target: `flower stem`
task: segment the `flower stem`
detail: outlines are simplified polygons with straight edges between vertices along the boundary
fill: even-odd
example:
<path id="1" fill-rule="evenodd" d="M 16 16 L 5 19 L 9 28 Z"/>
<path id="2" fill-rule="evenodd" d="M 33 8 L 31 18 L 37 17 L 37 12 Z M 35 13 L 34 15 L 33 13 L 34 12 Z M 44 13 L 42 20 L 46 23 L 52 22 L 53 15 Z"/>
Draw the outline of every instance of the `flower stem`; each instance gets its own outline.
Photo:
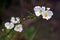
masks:
<path id="1" fill-rule="evenodd" d="M 4 35 L 3 34 L 0 38 L 1 40 L 5 40 L 6 37 L 11 33 L 13 29 L 12 28 L 9 32 Z"/>

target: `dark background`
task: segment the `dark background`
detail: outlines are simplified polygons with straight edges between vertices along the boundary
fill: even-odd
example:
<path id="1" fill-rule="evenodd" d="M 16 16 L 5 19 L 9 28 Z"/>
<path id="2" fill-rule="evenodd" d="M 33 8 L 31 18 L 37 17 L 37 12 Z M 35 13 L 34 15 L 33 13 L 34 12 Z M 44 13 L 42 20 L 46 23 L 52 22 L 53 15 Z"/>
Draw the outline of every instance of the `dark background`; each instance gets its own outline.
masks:
<path id="1" fill-rule="evenodd" d="M 48 21 L 42 19 L 42 18 L 41 19 L 40 18 L 37 18 L 38 20 L 37 19 L 35 23 L 32 24 L 39 25 L 40 26 L 40 23 L 39 22 L 41 21 L 41 23 L 42 23 L 49 26 L 48 29 L 47 29 L 48 31 L 45 30 L 43 25 L 43 27 L 40 27 L 40 30 L 38 32 L 37 36 L 34 38 L 34 40 L 60 40 L 60 1 L 57 0 L 0 0 L 0 25 L 2 22 L 5 22 L 7 19 L 9 19 L 10 17 L 12 17 L 12 16 L 18 16 L 23 18 L 23 17 L 27 17 L 30 14 L 28 13 L 29 11 L 32 12 L 34 14 L 34 12 L 33 9 L 35 6 L 39 5 L 40 6 L 50 7 L 53 12 L 53 14 L 54 14 L 53 17 Z M 23 39 L 24 37 L 22 37 L 22 39 L 19 36 L 17 36 L 17 40 L 25 40 L 25 39 Z M 28 25 L 27 23 L 24 23 Z M 48 25 L 48 23 L 51 23 Z M 21 33 L 20 35 L 22 35 Z M 27 21 L 28 22 L 28 20 Z M 41 20 L 39 21 L 39 20 Z M 30 22 L 30 23 L 32 23 Z M 40 34 L 40 33 L 42 33 Z M 35 23 L 36 23 L 36 24 Z M 37 23 L 38 23 L 38 24 Z M 25 27 L 24 27 L 25 28 Z M 19 34 L 19 33 L 18 34 Z"/>

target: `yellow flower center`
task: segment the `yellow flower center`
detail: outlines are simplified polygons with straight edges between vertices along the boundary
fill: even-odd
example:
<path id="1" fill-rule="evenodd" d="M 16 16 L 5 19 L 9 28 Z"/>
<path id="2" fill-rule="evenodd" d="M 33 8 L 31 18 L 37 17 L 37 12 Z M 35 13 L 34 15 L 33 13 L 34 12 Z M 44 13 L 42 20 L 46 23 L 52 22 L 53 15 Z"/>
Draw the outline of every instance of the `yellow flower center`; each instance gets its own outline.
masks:
<path id="1" fill-rule="evenodd" d="M 16 27 L 17 31 L 19 28 L 20 27 Z"/>
<path id="2" fill-rule="evenodd" d="M 14 23 L 17 23 L 17 21 L 14 21 Z"/>
<path id="3" fill-rule="evenodd" d="M 9 26 L 9 28 L 10 30 L 12 26 Z"/>
<path id="4" fill-rule="evenodd" d="M 44 16 L 47 17 L 48 15 L 49 14 L 45 13 Z"/>
<path id="5" fill-rule="evenodd" d="M 42 10 L 40 10 L 39 13 L 42 14 Z"/>

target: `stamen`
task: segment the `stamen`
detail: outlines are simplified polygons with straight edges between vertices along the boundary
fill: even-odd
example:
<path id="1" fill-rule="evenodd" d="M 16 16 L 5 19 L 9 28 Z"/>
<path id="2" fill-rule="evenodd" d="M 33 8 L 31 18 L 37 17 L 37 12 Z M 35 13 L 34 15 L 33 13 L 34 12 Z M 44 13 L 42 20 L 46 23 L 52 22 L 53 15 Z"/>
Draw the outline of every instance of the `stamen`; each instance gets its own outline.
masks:
<path id="1" fill-rule="evenodd" d="M 12 26 L 9 26 L 10 29 Z"/>
<path id="2" fill-rule="evenodd" d="M 19 29 L 19 27 L 16 27 L 16 29 Z"/>
<path id="3" fill-rule="evenodd" d="M 40 10 L 39 13 L 42 14 L 42 10 Z"/>
<path id="4" fill-rule="evenodd" d="M 44 16 L 47 17 L 48 15 L 49 14 L 45 13 Z"/>

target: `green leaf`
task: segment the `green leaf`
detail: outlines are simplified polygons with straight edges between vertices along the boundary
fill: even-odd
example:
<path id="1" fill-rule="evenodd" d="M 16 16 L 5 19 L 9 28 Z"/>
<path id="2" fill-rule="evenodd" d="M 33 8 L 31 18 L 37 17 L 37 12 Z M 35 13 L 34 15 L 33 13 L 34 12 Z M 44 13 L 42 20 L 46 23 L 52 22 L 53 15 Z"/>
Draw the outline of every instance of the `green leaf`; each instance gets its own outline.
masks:
<path id="1" fill-rule="evenodd" d="M 25 36 L 28 40 L 32 38 L 34 35 L 36 31 L 34 27 L 32 26 L 30 27 L 28 27 L 25 31 Z"/>

